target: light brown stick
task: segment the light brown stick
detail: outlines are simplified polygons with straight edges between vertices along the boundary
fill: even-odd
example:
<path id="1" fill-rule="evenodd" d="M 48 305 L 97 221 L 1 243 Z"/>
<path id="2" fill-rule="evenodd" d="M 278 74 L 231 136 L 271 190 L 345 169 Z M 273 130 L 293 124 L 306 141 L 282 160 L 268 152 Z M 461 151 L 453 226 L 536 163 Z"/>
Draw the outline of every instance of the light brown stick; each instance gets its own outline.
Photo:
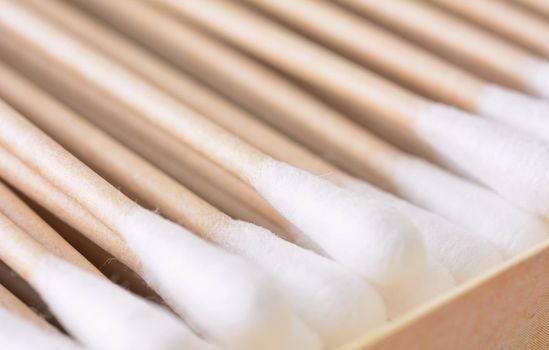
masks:
<path id="1" fill-rule="evenodd" d="M 52 253 L 63 259 L 68 261 L 98 276 L 103 276 L 98 270 L 75 249 L 69 244 L 43 220 L 18 197 L 0 181 L 0 212 L 4 215 Z"/>
<path id="2" fill-rule="evenodd" d="M 82 12 L 59 1 L 53 0 L 46 3 L 39 0 L 24 0 L 40 11 L 79 36 L 153 83 L 229 131 L 263 151 L 278 159 L 293 159 L 302 163 L 307 159 L 310 163 L 306 169 L 312 169 L 315 174 L 325 172 L 323 161 L 313 159 L 305 155 L 306 151 L 282 135 L 267 127 L 243 110 L 210 90 L 180 71 L 171 67 L 159 59 L 107 27 L 101 25 L 91 17 Z"/>
<path id="3" fill-rule="evenodd" d="M 0 284 L 0 307 L 3 308 L 24 319 L 31 322 L 37 326 L 41 328 L 55 332 L 58 330 L 54 327 L 43 318 L 38 315 L 8 290 Z"/>
<path id="4" fill-rule="evenodd" d="M 513 1 L 522 5 L 523 5 L 528 8 L 535 12 L 545 16 L 549 18 L 549 4 L 547 1 L 543 0 L 511 0 Z"/>
<path id="5" fill-rule="evenodd" d="M 464 71 L 402 39 L 376 26 L 330 2 L 311 0 L 246 0 L 246 2 L 306 34 L 321 43 L 398 82 L 418 90 L 426 96 L 469 111 L 475 111 L 477 104 L 477 98 L 487 83 Z"/>
<path id="6" fill-rule="evenodd" d="M 84 165 L 50 138 L 30 123 L 9 105 L 2 101 L 0 105 L 0 111 L 3 127 L 0 131 L 0 144 L 35 171 L 52 183 L 56 188 L 63 188 L 63 192 L 76 201 L 84 204 L 87 209 L 110 227 L 116 227 L 121 215 L 123 215 L 133 208 L 136 204 L 124 196 L 107 182 Z"/>
<path id="7" fill-rule="evenodd" d="M 404 36 L 428 47 L 447 59 L 464 66 L 480 75 L 510 87 L 533 93 L 527 82 L 531 70 L 540 63 L 537 58 L 499 38 L 439 10 L 421 1 L 403 0 L 384 1 L 368 0 L 337 0 L 341 3 L 379 22 Z"/>
<path id="8" fill-rule="evenodd" d="M 107 2 L 96 1 L 90 2 L 82 1 L 81 4 L 128 34 L 164 56 L 183 69 L 198 75 L 201 79 L 268 121 L 324 156 L 355 174 L 373 181 L 384 188 L 389 186 L 384 180 L 385 174 L 390 174 L 391 168 L 387 167 L 388 159 L 399 157 L 398 151 L 348 120 L 344 117 L 264 67 L 216 42 L 187 26 L 148 8 L 138 2 L 118 2 L 113 6 Z M 138 23 L 150 23 L 147 29 Z"/>
<path id="9" fill-rule="evenodd" d="M 92 241 L 110 253 L 126 265 L 135 271 L 140 271 L 140 267 L 136 259 L 131 252 L 129 252 L 121 238 L 107 227 L 102 222 L 92 215 L 77 202 L 65 194 L 31 169 L 24 163 L 4 148 L 0 146 L 0 176 L 9 183 L 42 206 L 46 208 L 64 221 L 84 234 Z"/>
<path id="10" fill-rule="evenodd" d="M 139 192 L 140 188 L 147 189 L 149 198 L 147 200 L 156 204 L 167 200 L 172 206 L 168 207 L 159 207 L 161 212 L 169 214 L 171 208 L 178 207 L 185 211 L 184 219 L 186 226 L 201 233 L 213 229 L 212 225 L 223 224 L 229 218 L 182 187 L 177 192 L 173 191 L 177 186 L 173 180 L 162 173 L 86 122 L 60 104 L 14 74 L 5 67 L 0 67 L 0 75 L 12 88 L 7 100 L 20 110 L 39 127 L 64 145 L 77 156 L 125 186 L 135 192 Z M 0 93 L 6 99 L 5 93 L 3 89 Z M 152 178 L 157 186 L 153 188 Z M 80 136 L 86 134 L 86 139 Z"/>
<path id="11" fill-rule="evenodd" d="M 106 130 L 201 196 L 231 215 L 269 228 L 273 231 L 283 235 L 289 225 L 282 217 L 251 188 L 209 160 L 200 155 L 181 142 L 141 120 L 131 111 L 112 100 L 88 88 L 79 80 L 60 71 L 48 70 L 49 64 L 16 48 L 13 44 L 0 38 L 1 56 L 12 64 L 22 69 L 60 98 Z M 4 85 L 0 82 L 7 95 L 12 91 L 10 84 Z"/>
<path id="12" fill-rule="evenodd" d="M 38 265 L 41 259 L 51 254 L 46 249 L 7 218 L 4 214 L 0 213 L 0 244 L 2 248 L 0 251 L 0 259 L 24 279 L 27 280 L 34 267 Z"/>
<path id="13" fill-rule="evenodd" d="M 492 0 L 479 0 L 471 1 L 449 0 L 430 0 L 430 1 L 498 34 L 503 37 L 541 56 L 549 57 L 549 22 L 543 20 L 506 1 Z"/>
<path id="14" fill-rule="evenodd" d="M 270 158 L 258 150 L 250 146 L 194 111 L 183 105 L 125 69 L 65 33 L 19 4 L 9 1 L 2 1 L 0 5 L 4 32 L 12 34 L 36 49 L 46 56 L 56 60 L 61 67 L 85 79 L 90 84 L 103 93 L 111 95 L 151 124 L 163 129 L 219 164 L 243 180 L 249 181 L 260 164 Z M 112 204 L 125 211 L 129 208 L 117 192 L 103 194 L 113 196 Z M 104 220 L 112 220 L 103 208 L 94 208 Z M 80 193 L 85 199 L 93 201 L 98 198 L 86 198 L 86 193 Z M 79 56 L 79 60 L 72 59 L 75 55 Z M 97 186 L 104 186 L 101 182 Z"/>
<path id="15" fill-rule="evenodd" d="M 421 98 L 413 94 L 361 67 L 309 41 L 239 5 L 228 1 L 209 0 L 205 1 L 150 0 L 150 2 L 167 7 L 170 11 L 174 11 L 183 18 L 228 41 L 239 48 L 280 69 L 286 73 L 328 94 L 348 103 L 361 106 L 364 115 L 375 116 L 376 123 L 391 125 L 393 129 L 408 130 L 416 114 L 427 103 Z"/>

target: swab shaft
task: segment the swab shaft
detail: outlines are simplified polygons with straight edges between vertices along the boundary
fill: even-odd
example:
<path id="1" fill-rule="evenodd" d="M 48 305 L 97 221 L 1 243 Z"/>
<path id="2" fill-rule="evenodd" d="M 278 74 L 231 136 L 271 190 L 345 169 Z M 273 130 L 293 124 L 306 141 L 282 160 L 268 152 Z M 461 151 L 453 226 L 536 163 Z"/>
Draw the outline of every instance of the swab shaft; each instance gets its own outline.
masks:
<path id="1" fill-rule="evenodd" d="M 0 284 L 0 309 L 4 309 L 24 319 L 45 330 L 54 332 L 57 330 L 43 318 L 39 316 L 20 300 L 8 290 Z"/>
<path id="2" fill-rule="evenodd" d="M 265 20 L 240 6 L 230 2 L 213 0 L 209 1 L 189 1 L 151 0 L 154 2 L 167 5 L 171 9 L 175 10 L 187 19 L 211 31 L 250 53 L 317 88 L 348 102 L 360 105 L 364 112 L 375 115 L 392 124 L 395 129 L 406 129 L 411 121 L 415 112 L 424 103 L 422 99 L 409 93 L 388 81 L 383 79 L 351 62 L 293 34 L 283 28 Z M 253 32 L 248 28 L 254 28 Z M 269 37 L 268 41 L 263 39 Z"/>
<path id="3" fill-rule="evenodd" d="M 438 54 L 451 61 L 460 63 L 482 76 L 488 76 L 493 80 L 504 85 L 521 90 L 531 91 L 527 81 L 528 70 L 532 68 L 538 61 L 530 55 L 487 32 L 477 29 L 463 21 L 436 9 L 425 2 L 406 0 L 391 1 L 361 0 L 337 0 L 341 3 L 364 14 L 369 17 L 390 27 L 406 37 L 435 50 Z"/>
<path id="4" fill-rule="evenodd" d="M 10 219 L 14 223 L 30 235 L 54 254 L 71 262 L 78 266 L 99 276 L 103 276 L 96 268 L 68 243 L 19 198 L 0 181 L 0 212 Z"/>
<path id="5" fill-rule="evenodd" d="M 262 153 L 242 142 L 237 138 L 162 92 L 138 77 L 55 27 L 51 24 L 10 1 L 4 1 L 0 5 L 3 9 L 0 17 L 5 29 L 37 49 L 44 55 L 69 71 L 86 79 L 88 83 L 104 93 L 114 96 L 150 123 L 162 128 L 220 164 L 244 180 L 265 157 Z M 75 55 L 80 56 L 79 60 L 72 59 Z"/>
<path id="6" fill-rule="evenodd" d="M 405 84 L 412 86 L 428 96 L 470 111 L 474 110 L 477 97 L 480 93 L 484 84 L 480 79 L 459 69 L 429 53 L 420 49 L 400 38 L 348 12 L 329 2 L 310 0 L 300 0 L 296 1 L 288 0 L 245 0 L 248 2 L 307 34 L 326 46 L 331 47 L 367 66 L 372 67 L 385 75 Z M 357 40 L 357 38 L 368 38 L 368 40 Z"/>

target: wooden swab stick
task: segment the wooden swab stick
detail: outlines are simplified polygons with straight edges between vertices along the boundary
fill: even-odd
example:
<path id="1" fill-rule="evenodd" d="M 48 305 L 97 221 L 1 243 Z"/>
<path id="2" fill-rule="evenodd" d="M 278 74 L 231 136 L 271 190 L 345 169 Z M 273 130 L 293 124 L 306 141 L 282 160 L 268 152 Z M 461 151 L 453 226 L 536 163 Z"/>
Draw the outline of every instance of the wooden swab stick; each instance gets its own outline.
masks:
<path id="1" fill-rule="evenodd" d="M 307 151 L 282 135 L 260 123 L 240 109 L 193 82 L 175 70 L 171 69 L 115 33 L 97 25 L 90 18 L 59 2 L 51 1 L 45 7 L 43 2 L 27 0 L 57 22 L 67 26 L 71 30 L 88 39 L 115 57 L 121 60 L 174 95 L 207 114 L 210 118 L 272 156 L 326 178 L 341 186 L 353 188 L 357 187 L 369 189 L 373 196 L 379 193 L 372 187 L 348 176 L 331 165 Z M 475 242 L 475 238 L 448 223 L 441 223 L 442 218 L 435 218 L 429 214 L 397 200 L 396 205 L 406 212 L 423 233 L 430 252 L 450 269 L 460 282 L 474 276 L 499 262 L 498 254 L 487 247 L 483 248 L 481 243 L 474 249 L 475 243 L 465 248 L 459 248 L 461 242 Z M 466 256 L 469 261 L 455 264 L 455 257 L 449 258 L 440 253 L 450 250 L 429 244 L 443 241 L 452 245 L 454 251 L 461 249 L 468 252 L 461 255 Z M 11 78 L 3 77 L 12 91 L 16 90 Z M 75 83 L 74 88 L 66 87 L 64 95 L 78 90 Z M 383 197 L 394 201 L 396 198 L 385 195 Z M 443 240 L 438 239 L 443 234 L 447 234 Z M 47 79 L 51 87 L 51 79 Z M 22 62 L 19 57 L 16 62 Z M 232 112 L 227 117 L 227 111 Z"/>
<path id="2" fill-rule="evenodd" d="M 47 350 L 77 350 L 81 348 L 61 334 L 45 330 L 17 312 L 13 312 L 13 310 L 0 307 L 0 323 L 3 327 L 0 327 L 0 343 L 5 349 L 16 350 L 40 349 Z"/>
<path id="3" fill-rule="evenodd" d="M 30 74 L 44 86 L 54 91 L 58 97 L 139 152 L 171 175 L 227 213 L 269 228 L 286 238 L 288 230 L 294 230 L 292 226 L 282 217 L 251 188 L 212 162 L 199 155 L 194 151 L 172 137 L 150 126 L 145 122 L 135 117 L 134 112 L 89 88 L 77 80 L 58 71 L 49 69 L 47 63 L 26 53 L 11 42 L 0 38 L 0 55 L 7 61 Z M 231 197 L 227 197 L 222 192 L 224 188 Z M 247 202 L 255 209 L 250 211 Z M 202 181 L 195 173 L 207 180 Z M 247 205 L 241 209 L 241 203 Z M 211 187 L 212 182 L 216 187 Z"/>
<path id="4" fill-rule="evenodd" d="M 369 67 L 373 68 L 401 83 L 414 88 L 433 98 L 470 112 L 486 116 L 532 133 L 549 140 L 549 124 L 546 119 L 549 114 L 549 103 L 488 83 L 469 73 L 456 67 L 428 52 L 421 49 L 390 33 L 386 32 L 331 3 L 311 0 L 246 0 L 259 9 L 265 11 L 322 43 L 329 46 Z M 492 0 L 468 2 L 448 0 L 438 0 L 454 6 L 472 9 L 483 4 L 501 4 Z M 494 11 L 480 10 L 473 13 L 499 20 L 503 17 L 494 15 Z M 356 40 L 357 37 L 368 38 L 368 40 Z M 549 25 L 542 22 L 549 32 Z M 513 23 L 517 21 L 505 21 L 505 23 Z M 331 25 L 325 26 L 328 21 Z"/>
<path id="5" fill-rule="evenodd" d="M 95 46 L 124 65 L 141 75 L 178 99 L 244 140 L 254 143 L 254 146 L 265 152 L 277 152 L 271 155 L 279 160 L 283 157 L 304 161 L 303 150 L 299 147 L 283 139 L 287 139 L 282 135 L 272 132 L 240 108 L 213 93 L 202 85 L 184 73 L 171 67 L 161 60 L 106 26 L 102 26 L 84 13 L 70 6 L 59 1 L 52 1 L 47 4 L 41 1 L 24 0 L 28 3 L 71 31 Z M 308 159 L 311 163 L 306 167 L 316 174 L 325 172 L 324 164 L 316 164 L 314 160 Z"/>
<path id="6" fill-rule="evenodd" d="M 0 212 L 25 231 L 50 251 L 59 257 L 68 261 L 98 276 L 103 276 L 100 272 L 74 248 L 69 244 L 35 213 L 16 195 L 3 184 L 0 179 Z"/>
<path id="7" fill-rule="evenodd" d="M 169 348 L 179 346 L 196 346 L 201 349 L 212 348 L 197 337 L 179 320 L 159 306 L 135 296 L 106 280 L 64 261 L 52 254 L 2 214 L 0 214 L 0 231 L 1 241 L 0 258 L 37 290 L 66 328 L 83 343 L 92 349 L 148 349 L 157 346 Z M 97 322 L 97 317 L 106 322 Z"/>
<path id="8" fill-rule="evenodd" d="M 473 231 L 477 231 L 496 245 L 507 256 L 511 256 L 545 238 L 548 230 L 545 221 L 516 209 L 492 193 L 449 174 L 429 164 L 403 154 L 364 130 L 349 122 L 341 115 L 322 104 L 288 82 L 258 64 L 193 30 L 134 2 L 112 4 L 95 1 L 82 4 L 125 32 L 161 53 L 181 67 L 197 74 L 203 79 L 294 137 L 321 153 L 337 155 L 334 160 L 344 160 L 341 164 L 363 175 L 373 174 L 377 184 L 391 187 L 396 192 L 405 198 L 462 224 Z M 152 23 L 146 28 L 139 23 Z M 517 241 L 517 234 L 522 238 Z"/>
<path id="9" fill-rule="evenodd" d="M 135 117 L 133 112 L 109 99 L 59 71 L 48 69 L 48 63 L 26 54 L 23 50 L 18 50 L 14 43 L 0 39 L 0 56 L 38 80 L 42 85 L 51 90 L 62 100 L 129 145 L 172 176 L 227 213 L 268 228 L 284 237 L 288 236 L 287 231 L 294 229 L 279 214 L 248 186 L 212 162 L 203 157 L 172 137 L 161 132 Z M 256 209 L 250 213 L 247 205 L 239 212 L 240 203 L 250 203 Z M 223 189 L 234 198 L 223 196 Z M 259 213 L 272 219 L 267 221 Z M 208 181 L 201 181 L 200 177 L 204 177 Z M 211 187 L 210 183 L 214 183 L 216 187 Z M 279 222 L 275 225 L 272 221 Z"/>
<path id="10" fill-rule="evenodd" d="M 211 338 L 229 348 L 254 348 L 258 346 L 277 346 L 290 331 L 288 322 L 295 317 L 287 305 L 285 300 L 267 280 L 265 275 L 245 261 L 222 251 L 197 238 L 186 230 L 136 205 L 19 115 L 7 105 L 2 104 L 0 114 L 3 125 L 0 138 L 0 143 L 29 163 L 50 181 L 75 198 L 103 222 L 108 222 L 114 231 L 121 235 L 141 264 L 143 276 L 151 286 L 157 290 L 172 307 L 189 319 Z M 236 305 L 227 313 L 229 299 Z M 108 212 L 98 208 L 102 205 L 114 211 Z M 201 279 L 193 279 L 199 271 Z M 220 264 L 226 268 L 219 272 Z M 177 273 L 178 279 L 173 278 Z"/>
<path id="11" fill-rule="evenodd" d="M 45 330 L 55 332 L 57 328 L 55 328 L 43 318 L 39 316 L 34 312 L 25 304 L 3 286 L 0 283 L 0 309 L 5 310 L 18 316 L 24 319 Z"/>
<path id="12" fill-rule="evenodd" d="M 79 75 L 98 89 L 114 96 L 149 122 L 175 136 L 251 185 L 276 208 L 320 246 L 332 257 L 379 284 L 390 285 L 400 282 L 405 270 L 409 276 L 420 272 L 424 266 L 425 258 L 421 236 L 408 220 L 392 208 L 339 188 L 328 182 L 284 163 L 272 159 L 176 101 L 144 81 L 42 20 L 9 1 L 2 1 L 2 22 L 13 30 L 13 34 L 37 49 L 60 64 L 62 68 Z M 75 53 L 81 58 L 77 61 L 70 59 Z M 61 52 L 49 45 L 60 46 Z"/>
<path id="13" fill-rule="evenodd" d="M 167 57 L 174 63 L 188 71 L 197 73 L 203 79 L 257 114 L 265 118 L 272 117 L 269 121 L 293 136 L 339 164 L 364 177 L 373 176 L 378 184 L 382 184 L 383 176 L 377 176 L 376 171 L 390 171 L 383 160 L 376 160 L 385 158 L 398 157 L 398 152 L 381 141 L 371 137 L 353 123 L 342 122 L 341 116 L 322 105 L 307 102 L 306 95 L 277 76 L 267 72 L 258 65 L 245 60 L 243 56 L 231 54 L 198 32 L 157 13 L 138 3 L 130 2 L 111 7 L 110 3 L 89 2 L 82 3 L 125 31 L 136 39 L 144 42 Z M 148 32 L 136 23 L 145 21 L 155 24 Z M 343 145 L 336 142 L 341 138 L 345 138 L 349 141 Z M 259 89 L 258 86 L 269 86 L 269 89 Z M 315 123 L 320 118 L 324 123 Z M 304 121 L 298 124 L 295 119 Z M 293 108 L 284 108 L 285 104 Z M 216 59 L 221 56 L 223 60 Z M 324 147 L 328 143 L 330 147 Z"/>
<path id="14" fill-rule="evenodd" d="M 519 6 L 515 6 L 507 1 L 490 0 L 470 1 L 442 0 L 429 0 L 432 2 L 448 10 L 473 22 L 478 25 L 494 32 L 518 45 L 522 46 L 543 57 L 549 58 L 549 23 L 538 17 L 526 11 Z"/>
<path id="15" fill-rule="evenodd" d="M 0 176 L 5 180 L 44 207 L 55 213 L 60 218 L 87 235 L 89 239 L 116 257 L 127 266 L 135 271 L 139 272 L 141 269 L 137 259 L 129 251 L 119 236 L 109 229 L 105 225 L 86 210 L 77 202 L 69 198 L 62 192 L 31 169 L 4 148 L 0 146 Z"/>
<path id="16" fill-rule="evenodd" d="M 522 5 L 530 9 L 535 12 L 545 16 L 549 18 L 549 4 L 544 0 L 513 0 L 513 1 Z"/>
<path id="17" fill-rule="evenodd" d="M 547 77 L 549 73 L 549 65 L 543 60 L 491 34 L 420 1 L 403 0 L 395 1 L 345 0 L 337 0 L 341 3 L 379 22 L 404 36 L 412 39 L 430 48 L 451 61 L 461 64 L 478 74 L 489 78 L 504 85 L 525 91 L 549 99 L 549 86 Z"/>
<path id="18" fill-rule="evenodd" d="M 534 212 L 549 216 L 549 190 L 543 194 L 539 186 L 549 180 L 549 144 L 502 125 L 481 119 L 447 106 L 427 101 L 395 85 L 312 43 L 234 3 L 214 0 L 197 1 L 151 0 L 164 4 L 178 11 L 184 17 L 197 23 L 243 49 L 257 56 L 293 76 L 321 90 L 326 94 L 363 109 L 362 117 L 368 121 L 397 129 L 412 142 L 433 154 L 433 158 L 483 183 L 514 202 Z M 502 148 L 509 149 L 505 157 L 494 158 L 494 154 L 499 154 Z M 529 161 L 535 153 L 536 162 Z"/>

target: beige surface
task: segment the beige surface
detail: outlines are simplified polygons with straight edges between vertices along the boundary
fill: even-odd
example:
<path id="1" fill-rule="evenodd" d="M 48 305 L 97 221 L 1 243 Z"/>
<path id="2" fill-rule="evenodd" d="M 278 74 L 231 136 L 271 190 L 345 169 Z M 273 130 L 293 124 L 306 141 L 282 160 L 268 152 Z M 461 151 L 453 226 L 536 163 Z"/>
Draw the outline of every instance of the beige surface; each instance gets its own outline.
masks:
<path id="1" fill-rule="evenodd" d="M 397 322 L 346 347 L 340 350 L 404 350 L 442 349 L 446 350 L 525 349 L 541 350 L 549 348 L 549 285 L 549 242 L 546 242 L 488 275 L 463 286 L 454 292 Z"/>

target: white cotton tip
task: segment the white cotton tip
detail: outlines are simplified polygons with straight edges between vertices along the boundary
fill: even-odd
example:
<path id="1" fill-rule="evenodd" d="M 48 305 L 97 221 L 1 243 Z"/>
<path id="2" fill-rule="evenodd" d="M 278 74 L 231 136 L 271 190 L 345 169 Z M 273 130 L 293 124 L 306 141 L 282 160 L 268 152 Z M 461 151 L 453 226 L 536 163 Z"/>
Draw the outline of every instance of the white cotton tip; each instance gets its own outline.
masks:
<path id="1" fill-rule="evenodd" d="M 549 142 L 549 103 L 543 100 L 538 99 L 494 85 L 490 85 L 482 91 L 477 101 L 477 108 L 480 114 L 502 122 L 515 128 L 537 136 Z"/>
<path id="2" fill-rule="evenodd" d="M 389 317 L 392 320 L 417 307 L 424 303 L 429 301 L 455 287 L 456 283 L 449 271 L 439 263 L 433 259 L 428 257 L 426 268 L 416 281 L 409 282 L 401 285 L 382 289 L 381 291 L 386 303 Z"/>
<path id="3" fill-rule="evenodd" d="M 319 335 L 311 331 L 309 327 L 298 317 L 294 317 L 291 321 L 291 331 L 286 337 L 283 341 L 283 344 L 280 349 L 289 350 L 320 350 L 325 349 L 323 342 Z"/>
<path id="4" fill-rule="evenodd" d="M 532 91 L 545 99 L 549 99 L 549 62 L 543 61 L 535 65 L 529 74 L 527 82 Z"/>
<path id="5" fill-rule="evenodd" d="M 500 264 L 504 261 L 502 256 L 496 248 L 487 240 L 478 236 L 438 215 L 434 214 L 364 182 L 358 180 L 349 185 L 355 190 L 366 195 L 385 200 L 406 215 L 418 228 L 423 235 L 427 251 L 435 259 L 450 271 L 455 280 L 460 283 L 475 277 Z"/>
<path id="6" fill-rule="evenodd" d="M 168 304 L 203 335 L 226 349 L 250 350 L 263 349 L 280 349 L 281 342 L 290 331 L 289 324 L 294 315 L 287 301 L 269 279 L 267 274 L 256 268 L 245 260 L 222 250 L 197 237 L 182 227 L 150 211 L 138 207 L 130 212 L 118 226 L 118 231 L 124 238 L 133 252 L 140 260 L 146 281 L 157 290 Z"/>
<path id="7" fill-rule="evenodd" d="M 27 321 L 11 313 L 4 308 L 0 308 L 0 348 L 8 350 L 75 350 L 83 349 L 71 340 L 62 334 L 42 329 Z"/>
<path id="8" fill-rule="evenodd" d="M 31 283 L 58 319 L 70 333 L 89 349 L 111 350 L 194 349 L 214 349 L 190 331 L 184 323 L 162 307 L 137 296 L 106 280 L 101 279 L 69 263 L 54 257 L 47 257 L 33 271 L 30 277 Z"/>
<path id="9" fill-rule="evenodd" d="M 284 163 L 269 159 L 265 160 L 249 180 L 260 194 L 291 222 L 307 235 L 331 257 L 377 285 L 387 285 L 398 284 L 404 276 L 413 280 L 425 265 L 425 252 L 421 235 L 410 221 L 393 208 L 382 203 L 366 200 L 362 196 L 339 187 L 327 181 Z"/>
<path id="10" fill-rule="evenodd" d="M 433 103 L 421 113 L 415 125 L 416 134 L 430 146 L 437 155 L 441 162 L 479 181 L 497 192 L 504 197 L 526 209 L 549 217 L 549 148 L 549 144 L 537 138 L 531 137 L 506 125 L 474 116 L 450 107 Z"/>
<path id="11" fill-rule="evenodd" d="M 400 159 L 392 169 L 392 185 L 400 196 L 418 205 L 442 216 L 468 229 L 471 234 L 478 235 L 491 243 L 506 258 L 512 257 L 541 242 L 549 237 L 549 226 L 547 221 L 541 217 L 524 211 L 511 204 L 487 189 L 449 173 L 425 161 L 410 157 Z"/>
<path id="12" fill-rule="evenodd" d="M 249 223 L 240 221 L 233 221 L 228 225 L 221 227 L 211 237 L 215 242 L 232 252 L 246 257 L 269 272 L 287 295 L 294 309 L 307 325 L 321 336 L 328 348 L 337 347 L 363 334 L 368 330 L 385 322 L 387 318 L 384 303 L 380 296 L 363 278 L 332 261 L 280 238 L 265 229 Z"/>

